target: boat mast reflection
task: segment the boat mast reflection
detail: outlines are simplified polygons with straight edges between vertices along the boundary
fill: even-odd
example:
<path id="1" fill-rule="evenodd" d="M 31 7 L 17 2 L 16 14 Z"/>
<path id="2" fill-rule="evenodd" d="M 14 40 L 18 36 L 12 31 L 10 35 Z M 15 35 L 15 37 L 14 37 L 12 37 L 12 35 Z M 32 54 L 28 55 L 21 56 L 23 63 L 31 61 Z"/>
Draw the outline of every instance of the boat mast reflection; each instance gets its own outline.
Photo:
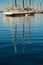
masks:
<path id="1" fill-rule="evenodd" d="M 15 41 L 14 39 L 15 45 L 14 43 L 15 54 L 17 53 L 17 47 L 16 49 L 17 41 L 17 22 L 15 25 Z"/>
<path id="2" fill-rule="evenodd" d="M 22 43 L 23 45 L 22 50 L 23 54 L 25 52 L 25 48 L 28 47 L 30 47 L 31 43 L 31 21 L 30 17 L 24 17 L 23 21 L 22 30 Z M 25 42 L 24 38 L 25 40 L 25 32 L 26 31 L 26 33 L 28 33 L 27 39 L 26 37 L 27 41 Z M 26 28 L 26 30 L 24 29 Z M 28 44 L 27 42 L 28 40 Z M 25 26 L 26 26 L 26 27 L 25 27 Z M 26 35 L 27 35 L 27 34 L 26 34 Z"/>
<path id="3" fill-rule="evenodd" d="M 10 29 L 12 36 L 11 34 L 12 38 L 12 41 L 14 45 L 15 55 L 17 52 L 17 46 L 16 48 L 17 42 L 17 25 L 19 18 L 13 17 L 5 17 L 4 19 L 6 24 L 9 28 L 9 31 Z M 13 24 L 14 24 L 14 25 L 13 26 Z"/>
<path id="4" fill-rule="evenodd" d="M 31 20 L 30 18 L 28 25 L 29 23 L 28 34 L 29 44 L 31 44 Z"/>
<path id="5" fill-rule="evenodd" d="M 9 17 L 9 18 L 6 18 L 6 21 L 8 19 L 9 22 L 5 24 L 11 26 L 9 27 L 11 31 L 11 34 L 12 34 L 12 41 L 14 44 L 15 55 L 18 51 L 17 51 L 17 43 L 19 42 L 17 41 L 17 27 L 18 27 L 18 25 L 19 25 L 20 21 L 22 21 L 21 23 L 22 23 L 22 50 L 24 52 L 25 49 L 25 46 L 29 46 L 29 44 L 31 44 L 31 17 L 21 17 L 21 18 L 20 17 L 14 17 L 14 18 L 11 18 Z M 25 31 L 26 31 L 26 33 L 28 32 L 28 36 L 25 37 Z M 27 37 L 27 40 L 24 39 Z M 27 41 L 28 41 L 28 44 L 27 44 Z M 25 30 L 25 28 L 27 29 Z M 26 27 L 25 26 L 26 25 Z M 9 19 L 10 18 L 10 19 Z M 28 28 L 27 27 L 28 27 Z M 26 41 L 26 42 L 25 42 Z"/>
<path id="6" fill-rule="evenodd" d="M 25 24 L 26 26 L 26 32 L 28 32 L 28 36 L 27 40 L 28 38 L 28 43 L 31 44 L 31 21 L 30 17 L 25 17 L 23 21 L 23 25 L 22 34 L 22 42 L 24 46 L 25 44 L 24 40 L 25 32 Z M 28 25 L 28 29 L 27 27 Z M 27 23 L 28 23 L 28 24 L 27 25 Z M 27 44 L 26 43 L 26 45 L 27 45 Z"/>
<path id="7" fill-rule="evenodd" d="M 24 32 L 25 26 L 24 25 L 24 21 L 23 19 L 23 23 L 22 32 L 22 42 L 24 46 Z"/>

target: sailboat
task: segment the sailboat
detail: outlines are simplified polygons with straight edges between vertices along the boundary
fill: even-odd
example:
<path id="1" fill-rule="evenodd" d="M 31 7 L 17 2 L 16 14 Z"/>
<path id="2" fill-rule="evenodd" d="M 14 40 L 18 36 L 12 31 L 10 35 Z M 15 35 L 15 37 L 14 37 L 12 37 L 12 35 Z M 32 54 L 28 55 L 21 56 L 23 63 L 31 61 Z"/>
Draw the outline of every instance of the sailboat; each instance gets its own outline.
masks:
<path id="1" fill-rule="evenodd" d="M 17 5 L 17 0 L 15 0 L 15 9 L 13 5 L 12 8 L 10 8 L 6 9 L 3 13 L 7 16 L 12 16 L 21 15 L 25 15 L 27 12 L 19 8 L 18 3 Z M 12 6 L 13 4 L 13 0 L 12 1 Z"/>
<path id="2" fill-rule="evenodd" d="M 17 3 L 17 0 L 15 0 L 15 9 L 13 4 L 14 3 L 13 0 L 12 0 L 12 4 L 13 6 L 10 8 L 6 9 L 3 13 L 7 16 L 22 16 L 20 15 L 24 16 L 29 14 L 29 15 L 35 12 L 32 11 L 28 11 L 24 9 L 24 0 L 23 1 L 23 9 L 20 9 Z"/>

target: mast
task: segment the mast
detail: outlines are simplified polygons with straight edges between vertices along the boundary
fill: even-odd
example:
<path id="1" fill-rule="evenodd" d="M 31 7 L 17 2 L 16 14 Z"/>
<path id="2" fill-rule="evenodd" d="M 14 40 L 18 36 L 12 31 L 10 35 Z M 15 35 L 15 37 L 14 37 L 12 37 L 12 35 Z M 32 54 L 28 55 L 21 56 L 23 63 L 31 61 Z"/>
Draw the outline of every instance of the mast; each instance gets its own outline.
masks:
<path id="1" fill-rule="evenodd" d="M 27 0 L 26 1 L 26 8 L 27 6 Z"/>
<path id="2" fill-rule="evenodd" d="M 40 9 L 41 11 L 42 4 L 40 1 Z"/>
<path id="3" fill-rule="evenodd" d="M 37 11 L 38 9 L 38 1 L 37 3 Z"/>
<path id="4" fill-rule="evenodd" d="M 17 4 L 17 0 L 15 0 L 15 8 Z"/>
<path id="5" fill-rule="evenodd" d="M 23 1 L 23 9 L 24 7 L 24 0 Z"/>
<path id="6" fill-rule="evenodd" d="M 31 8 L 31 0 L 29 0 L 29 5 Z"/>
<path id="7" fill-rule="evenodd" d="M 12 4 L 11 8 L 14 9 L 14 0 L 12 0 Z"/>

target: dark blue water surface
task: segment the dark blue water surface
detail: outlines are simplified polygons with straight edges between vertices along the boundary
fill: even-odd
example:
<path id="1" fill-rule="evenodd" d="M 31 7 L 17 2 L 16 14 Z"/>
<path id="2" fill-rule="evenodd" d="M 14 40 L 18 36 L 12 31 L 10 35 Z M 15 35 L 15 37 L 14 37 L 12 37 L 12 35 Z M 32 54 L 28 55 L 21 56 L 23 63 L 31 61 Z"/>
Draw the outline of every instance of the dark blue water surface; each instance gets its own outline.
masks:
<path id="1" fill-rule="evenodd" d="M 20 17 L 6 17 L 2 14 L 0 14 L 0 65 L 43 65 L 43 14 L 39 14 L 34 16 Z"/>

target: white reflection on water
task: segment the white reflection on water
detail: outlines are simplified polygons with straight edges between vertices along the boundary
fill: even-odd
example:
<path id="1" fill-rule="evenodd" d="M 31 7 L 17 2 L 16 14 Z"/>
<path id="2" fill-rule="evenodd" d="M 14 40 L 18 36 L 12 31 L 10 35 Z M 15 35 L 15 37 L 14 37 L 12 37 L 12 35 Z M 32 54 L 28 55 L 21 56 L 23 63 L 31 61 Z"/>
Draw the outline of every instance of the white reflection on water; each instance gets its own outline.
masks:
<path id="1" fill-rule="evenodd" d="M 17 54 L 17 48 L 18 47 L 14 46 L 15 54 Z"/>

